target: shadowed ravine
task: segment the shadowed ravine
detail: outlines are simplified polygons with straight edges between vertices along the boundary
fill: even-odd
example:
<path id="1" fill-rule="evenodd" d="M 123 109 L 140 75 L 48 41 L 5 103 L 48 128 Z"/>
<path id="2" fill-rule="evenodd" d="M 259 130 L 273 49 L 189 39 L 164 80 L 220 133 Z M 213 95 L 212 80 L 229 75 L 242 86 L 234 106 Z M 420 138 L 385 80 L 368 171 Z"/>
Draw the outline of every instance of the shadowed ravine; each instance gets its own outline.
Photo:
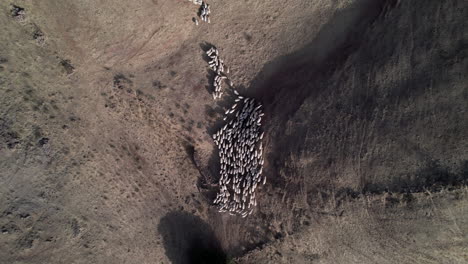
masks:
<path id="1" fill-rule="evenodd" d="M 164 247 L 168 258 L 175 264 L 213 264 L 226 262 L 226 255 L 221 248 L 220 244 L 211 228 L 208 224 L 198 217 L 185 212 L 171 212 L 162 218 L 157 228 L 159 233 L 162 234 Z"/>

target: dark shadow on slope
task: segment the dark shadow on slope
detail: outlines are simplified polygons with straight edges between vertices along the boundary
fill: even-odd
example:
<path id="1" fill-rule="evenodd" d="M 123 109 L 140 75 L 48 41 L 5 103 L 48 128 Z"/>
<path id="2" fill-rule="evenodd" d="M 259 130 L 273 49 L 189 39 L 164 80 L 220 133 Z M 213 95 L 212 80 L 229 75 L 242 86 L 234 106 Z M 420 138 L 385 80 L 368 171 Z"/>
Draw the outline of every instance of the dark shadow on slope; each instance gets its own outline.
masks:
<path id="1" fill-rule="evenodd" d="M 158 226 L 158 231 L 162 236 L 166 254 L 173 264 L 212 264 L 226 263 L 226 255 L 210 226 L 198 217 L 184 212 L 171 212 L 162 218 Z"/>
<path id="2" fill-rule="evenodd" d="M 293 149 L 301 146 L 290 146 L 292 141 L 296 141 L 300 145 L 301 140 L 292 140 L 285 133 L 286 124 L 290 118 L 301 106 L 305 99 L 323 91 L 328 86 L 321 84 L 352 54 L 360 47 L 365 38 L 365 33 L 380 16 L 396 5 L 397 1 L 390 0 L 368 1 L 361 1 L 346 9 L 338 11 L 322 28 L 314 40 L 299 51 L 289 55 L 278 58 L 266 65 L 253 81 L 247 95 L 262 99 L 265 106 L 265 128 L 267 141 L 272 142 L 268 151 L 266 173 L 272 176 L 268 179 L 273 185 L 284 186 L 285 182 L 278 177 L 281 161 Z M 304 137 L 305 128 L 303 132 L 295 131 L 294 139 Z"/>
<path id="3" fill-rule="evenodd" d="M 323 78 L 334 71 L 336 67 L 341 65 L 360 45 L 365 37 L 364 33 L 384 11 L 387 12 L 390 7 L 394 7 L 397 1 L 393 0 L 368 0 L 364 1 L 360 1 L 345 9 L 336 12 L 330 20 L 321 29 L 317 34 L 314 40 L 298 51 L 278 58 L 265 65 L 262 70 L 254 79 L 247 95 L 263 99 L 268 106 L 281 98 L 279 94 L 298 97 L 296 99 L 304 99 L 307 97 L 300 97 L 301 94 L 308 95 L 316 91 L 317 87 L 310 87 L 305 92 L 301 87 L 319 77 Z M 299 105 L 291 105 L 292 109 Z M 285 111 L 287 114 L 291 111 Z"/>
<path id="4" fill-rule="evenodd" d="M 400 177 L 387 186 L 383 186 L 380 184 L 369 184 L 364 187 L 363 193 L 379 194 L 388 191 L 398 193 L 412 193 L 428 191 L 437 192 L 445 188 L 451 189 L 452 188 L 456 188 L 468 185 L 468 161 L 465 160 L 457 171 L 453 171 L 448 167 L 443 165 L 437 160 L 431 160 L 422 166 L 413 174 L 400 176 Z"/>
<path id="5" fill-rule="evenodd" d="M 282 170 L 282 175 L 294 175 L 295 169 L 283 166 L 291 162 L 286 159 L 292 155 L 299 158 L 303 152 L 308 151 L 321 154 L 325 159 L 316 161 L 316 166 L 327 166 L 326 153 L 328 149 L 315 147 L 320 144 L 316 131 L 325 132 L 339 138 L 349 139 L 345 130 L 333 124 L 337 116 L 350 116 L 349 125 L 370 123 L 375 120 L 376 114 L 386 108 L 390 109 L 399 103 L 411 103 L 428 92 L 428 87 L 435 87 L 439 84 L 449 85 L 450 75 L 455 73 L 446 71 L 446 66 L 459 62 L 466 57 L 467 46 L 460 40 L 447 48 L 438 47 L 438 43 L 433 35 L 433 27 L 416 24 L 419 37 L 414 40 L 402 39 L 408 29 L 394 30 L 390 27 L 397 16 L 401 16 L 402 10 L 392 13 L 393 19 L 385 21 L 384 17 L 393 5 L 394 1 L 368 1 L 340 12 L 318 33 L 316 40 L 302 50 L 274 61 L 265 67 L 264 72 L 259 75 L 252 88 L 264 99 L 266 107 L 266 135 L 269 142 L 266 171 L 269 176 L 269 182 L 274 186 L 285 187 L 289 180 L 281 178 L 278 172 Z M 364 85 L 358 89 L 346 89 L 343 85 L 350 76 L 343 65 L 350 56 L 354 56 L 352 61 L 358 64 L 356 74 L 361 83 L 366 84 L 363 80 L 375 78 L 370 75 L 372 68 L 387 63 L 392 56 L 394 47 L 400 45 L 408 45 L 408 40 L 412 42 L 422 56 L 411 55 L 411 76 L 382 84 L 380 88 L 376 84 Z M 444 173 L 429 163 L 428 167 L 431 172 L 425 171 L 415 172 L 421 180 L 406 182 L 410 186 L 404 189 L 418 190 L 432 186 L 432 182 L 454 181 L 453 173 Z M 393 131 L 387 126 L 392 125 L 403 128 L 409 128 L 414 121 L 411 114 L 400 119 L 398 125 L 387 122 L 377 122 L 376 128 L 382 136 L 387 131 Z M 315 106 L 309 106 L 308 111 L 301 111 L 301 116 L 296 114 L 306 98 L 314 98 L 320 96 L 327 102 L 310 100 Z M 342 145 L 343 153 L 352 153 L 353 149 L 352 141 Z M 330 32 L 344 32 L 343 37 L 334 39 Z M 380 186 L 379 191 L 386 188 L 397 189 L 402 188 L 395 186 Z M 429 1 L 423 5 L 437 6 L 437 1 Z M 384 23 L 386 27 L 379 24 L 379 30 L 372 30 L 377 25 L 376 21 Z M 341 23 L 350 22 L 346 31 Z M 290 190 L 295 190 L 299 186 L 293 186 L 289 183 Z M 340 72 L 339 78 L 332 76 L 335 72 Z M 293 115 L 295 123 L 288 127 Z M 438 69 L 437 78 L 434 78 L 434 69 Z M 376 188 L 366 185 L 366 190 Z M 306 145 L 305 137 L 310 137 Z M 330 153 L 332 158 L 337 153 Z M 277 72 L 271 72 L 273 67 Z M 269 80 L 263 77 L 269 75 Z M 328 135 L 327 139 L 334 138 Z M 423 57 L 422 61 L 416 60 Z"/>

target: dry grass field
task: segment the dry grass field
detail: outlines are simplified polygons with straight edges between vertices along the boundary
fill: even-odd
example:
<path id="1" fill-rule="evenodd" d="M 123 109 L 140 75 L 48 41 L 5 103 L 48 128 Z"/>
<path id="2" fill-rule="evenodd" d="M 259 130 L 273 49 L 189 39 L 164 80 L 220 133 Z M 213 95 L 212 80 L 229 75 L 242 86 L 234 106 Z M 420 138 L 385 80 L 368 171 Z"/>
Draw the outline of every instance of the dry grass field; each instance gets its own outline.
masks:
<path id="1" fill-rule="evenodd" d="M 211 23 L 193 23 L 199 7 L 186 0 L 90 1 L 4 0 L 0 5 L 0 263 L 401 263 L 468 263 L 468 4 L 464 0 L 443 1 L 357 0 L 211 1 Z M 203 48 L 208 44 L 216 45 L 230 70 L 230 77 L 239 91 L 262 102 L 265 108 L 264 131 L 266 185 L 258 189 L 258 206 L 248 218 L 220 214 L 212 204 L 217 188 L 219 162 L 211 134 L 223 125 L 222 116 L 235 99 L 230 91 L 219 101 L 212 100 L 212 76 L 203 57 Z"/>

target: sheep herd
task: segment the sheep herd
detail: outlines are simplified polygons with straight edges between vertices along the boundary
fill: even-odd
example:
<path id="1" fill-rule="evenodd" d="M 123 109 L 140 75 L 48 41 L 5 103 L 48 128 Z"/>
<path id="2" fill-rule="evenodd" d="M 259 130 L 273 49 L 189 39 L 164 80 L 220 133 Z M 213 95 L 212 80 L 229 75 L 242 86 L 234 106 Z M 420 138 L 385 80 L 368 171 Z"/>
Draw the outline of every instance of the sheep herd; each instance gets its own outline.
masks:
<path id="1" fill-rule="evenodd" d="M 257 204 L 255 193 L 257 186 L 266 182 L 266 176 L 262 176 L 263 166 L 264 162 L 262 141 L 264 134 L 261 128 L 261 120 L 264 115 L 262 105 L 254 99 L 240 95 L 239 92 L 232 87 L 232 83 L 227 77 L 224 71 L 225 66 L 223 62 L 219 57 L 219 51 L 213 46 L 205 53 L 210 57 L 209 66 L 215 73 L 213 99 L 220 99 L 223 93 L 221 89 L 222 80 L 227 79 L 231 86 L 236 97 L 232 106 L 226 110 L 223 120 L 228 122 L 213 135 L 213 139 L 219 151 L 220 168 L 219 191 L 213 203 L 217 206 L 219 212 L 228 212 L 232 215 L 241 215 L 243 218 L 252 213 L 253 209 Z"/>

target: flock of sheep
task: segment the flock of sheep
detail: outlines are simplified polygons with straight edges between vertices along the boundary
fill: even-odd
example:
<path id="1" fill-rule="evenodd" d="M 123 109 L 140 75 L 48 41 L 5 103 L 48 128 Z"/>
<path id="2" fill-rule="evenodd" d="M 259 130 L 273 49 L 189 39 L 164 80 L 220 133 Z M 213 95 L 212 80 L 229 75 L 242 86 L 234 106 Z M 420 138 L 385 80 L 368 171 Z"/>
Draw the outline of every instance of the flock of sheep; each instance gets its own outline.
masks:
<path id="1" fill-rule="evenodd" d="M 188 0 L 190 1 L 197 5 L 200 5 L 199 15 L 202 21 L 209 23 L 210 23 L 210 5 L 205 2 L 201 0 Z M 194 20 L 194 21 L 196 25 L 198 25 L 198 21 L 195 17 Z"/>
<path id="2" fill-rule="evenodd" d="M 217 205 L 220 212 L 228 212 L 231 214 L 238 214 L 245 217 L 252 212 L 253 207 L 257 205 L 255 194 L 255 190 L 260 183 L 266 184 L 266 177 L 262 173 L 264 161 L 263 156 L 263 148 L 262 144 L 263 132 L 261 132 L 261 119 L 264 114 L 262 111 L 262 105 L 251 98 L 245 98 L 239 95 L 236 99 L 236 103 L 231 108 L 226 111 L 226 115 L 233 116 L 231 120 L 213 135 L 213 139 L 218 147 L 221 167 L 219 184 L 220 190 L 214 202 Z"/>
<path id="3" fill-rule="evenodd" d="M 233 88 L 234 93 L 237 97 L 231 108 L 226 110 L 224 120 L 230 119 L 224 126 L 213 135 L 213 139 L 219 150 L 220 168 L 219 191 L 213 203 L 218 206 L 219 212 L 228 212 L 233 215 L 237 214 L 245 217 L 251 213 L 257 204 L 255 195 L 255 191 L 258 185 L 266 182 L 266 177 L 262 175 L 264 161 L 263 156 L 263 144 L 262 146 L 263 133 L 261 129 L 261 121 L 264 114 L 262 110 L 262 105 L 254 99 L 242 96 Z M 215 47 L 211 47 L 206 53 L 210 57 L 209 66 L 215 73 L 213 98 L 217 99 L 222 96 L 221 85 L 223 80 L 228 78 L 224 72 L 224 63 L 219 57 L 219 52 Z M 229 80 L 231 86 L 232 88 L 232 82 Z"/>
<path id="4" fill-rule="evenodd" d="M 226 74 L 229 73 L 229 68 L 224 66 L 224 62 L 221 58 L 220 60 L 218 49 L 214 48 L 216 47 L 211 47 L 206 53 L 210 59 L 208 63 L 210 68 L 214 71 L 215 75 L 213 86 L 214 86 L 213 99 L 219 99 L 221 98 L 223 93 L 222 88 L 222 84 L 223 80 L 227 79 L 231 87 L 233 84 L 231 80 L 228 80 L 228 78 Z"/>
<path id="5" fill-rule="evenodd" d="M 261 128 L 261 121 L 264 114 L 262 109 L 262 105 L 254 99 L 242 96 L 234 89 L 232 81 L 227 76 L 229 69 L 219 56 L 219 52 L 217 48 L 211 47 L 206 53 L 209 58 L 208 66 L 214 71 L 215 75 L 213 82 L 213 99 L 219 99 L 223 96 L 222 84 L 225 79 L 237 97 L 231 108 L 226 111 L 223 120 L 228 122 L 212 136 L 219 150 L 220 168 L 219 191 L 213 203 L 218 207 L 219 212 L 228 212 L 232 215 L 239 215 L 245 217 L 253 212 L 253 209 L 257 204 L 255 193 L 256 188 L 261 184 L 265 184 L 267 177 L 262 175 L 264 161 L 262 140 L 264 135 Z M 210 12 L 209 5 L 201 0 L 188 0 L 200 6 L 200 15 L 201 20 L 210 23 Z M 198 20 L 194 19 L 195 22 L 198 26 Z"/>

